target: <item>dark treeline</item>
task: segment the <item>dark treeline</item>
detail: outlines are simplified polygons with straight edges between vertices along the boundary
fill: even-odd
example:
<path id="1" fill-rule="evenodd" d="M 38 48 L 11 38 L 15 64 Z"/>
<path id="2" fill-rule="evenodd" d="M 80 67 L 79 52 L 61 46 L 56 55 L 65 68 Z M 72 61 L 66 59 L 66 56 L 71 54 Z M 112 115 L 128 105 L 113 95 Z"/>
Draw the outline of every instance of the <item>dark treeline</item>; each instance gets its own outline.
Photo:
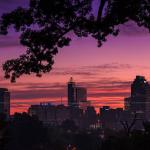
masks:
<path id="1" fill-rule="evenodd" d="M 11 120 L 12 121 L 7 121 L 3 115 L 0 116 L 0 149 L 3 150 L 142 150 L 140 149 L 146 150 L 150 149 L 150 123 L 143 123 L 144 129 L 143 131 L 138 130 L 134 130 L 128 135 L 123 131 L 113 131 L 109 130 L 103 131 L 100 129 L 82 129 L 82 130 L 77 127 L 73 121 L 69 120 L 64 121 L 61 125 L 58 126 L 54 125 L 44 126 L 36 117 L 32 117 L 25 113 L 19 114 L 17 112 Z M 106 134 L 102 138 L 102 132 Z"/>

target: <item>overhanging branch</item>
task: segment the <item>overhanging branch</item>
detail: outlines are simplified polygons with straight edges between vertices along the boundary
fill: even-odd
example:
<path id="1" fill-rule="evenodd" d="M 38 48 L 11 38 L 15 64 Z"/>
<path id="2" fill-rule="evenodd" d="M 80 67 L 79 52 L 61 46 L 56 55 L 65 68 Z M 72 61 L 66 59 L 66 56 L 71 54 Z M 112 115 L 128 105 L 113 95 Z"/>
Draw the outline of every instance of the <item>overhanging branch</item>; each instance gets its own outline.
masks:
<path id="1" fill-rule="evenodd" d="M 100 22 L 102 17 L 102 15 L 104 8 L 105 5 L 108 0 L 100 0 L 100 3 L 98 11 L 97 21 Z"/>

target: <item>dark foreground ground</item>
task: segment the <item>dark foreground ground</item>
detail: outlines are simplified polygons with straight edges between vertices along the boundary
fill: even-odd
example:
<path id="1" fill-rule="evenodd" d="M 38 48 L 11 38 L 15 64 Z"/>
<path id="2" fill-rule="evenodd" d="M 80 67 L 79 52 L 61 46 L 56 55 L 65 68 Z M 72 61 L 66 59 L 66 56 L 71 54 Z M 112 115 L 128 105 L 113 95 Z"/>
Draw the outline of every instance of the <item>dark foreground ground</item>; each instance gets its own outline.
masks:
<path id="1" fill-rule="evenodd" d="M 143 123 L 144 131 L 136 130 L 132 130 L 129 134 L 124 130 L 118 131 L 114 131 L 106 129 L 105 130 L 99 129 L 80 129 L 75 125 L 73 121 L 69 120 L 64 121 L 61 125 L 51 125 L 45 126 L 35 117 L 31 117 L 25 113 L 21 114 L 15 114 L 13 119 L 10 121 L 5 120 L 5 117 L 1 116 L 0 119 L 0 150 L 150 150 L 150 123 Z"/>

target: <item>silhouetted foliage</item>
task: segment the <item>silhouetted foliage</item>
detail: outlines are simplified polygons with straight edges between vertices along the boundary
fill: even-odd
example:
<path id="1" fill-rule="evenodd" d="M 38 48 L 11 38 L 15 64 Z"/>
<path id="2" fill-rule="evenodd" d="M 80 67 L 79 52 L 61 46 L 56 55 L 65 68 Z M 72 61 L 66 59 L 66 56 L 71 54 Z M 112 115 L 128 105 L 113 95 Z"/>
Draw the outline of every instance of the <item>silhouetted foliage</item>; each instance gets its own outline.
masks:
<path id="1" fill-rule="evenodd" d="M 0 22 L 0 34 L 6 35 L 10 26 L 13 26 L 16 32 L 20 32 L 20 43 L 28 48 L 27 49 L 26 54 L 20 56 L 19 58 L 6 61 L 7 62 L 3 65 L 3 69 L 5 72 L 5 78 L 11 78 L 12 83 L 23 74 L 29 74 L 34 73 L 40 77 L 42 73 L 49 72 L 52 68 L 53 63 L 54 65 L 54 56 L 58 53 L 58 49 L 70 45 L 71 38 L 68 33 L 73 33 L 77 36 L 82 37 L 86 37 L 89 35 L 98 40 L 98 46 L 102 46 L 102 43 L 106 41 L 106 37 L 111 34 L 117 36 L 119 32 L 117 25 L 122 24 L 130 20 L 134 21 L 140 26 L 144 26 L 150 30 L 150 0 L 99 0 L 100 2 L 99 8 L 97 14 L 93 14 L 92 7 L 92 3 L 94 0 L 30 0 L 29 8 L 22 8 L 20 7 L 13 11 L 7 14 L 3 14 L 2 18 Z"/>
<path id="2" fill-rule="evenodd" d="M 105 130 L 98 128 L 100 129 L 79 129 L 77 126 L 76 130 L 71 130 L 65 125 L 65 127 L 57 125 L 45 125 L 40 122 L 37 118 L 29 116 L 28 114 L 24 113 L 20 114 L 16 113 L 9 123 L 5 118 L 0 116 L 0 125 L 4 124 L 0 128 L 0 134 L 5 130 L 3 133 L 3 144 L 0 140 L 0 149 L 5 150 L 68 150 L 106 150 L 144 150 L 150 150 L 150 122 L 144 122 L 143 124 L 145 130 L 132 130 L 129 137 L 124 131 L 109 130 L 102 132 Z M 74 124 L 67 120 L 65 124 Z M 105 133 L 103 137 L 101 139 L 101 133 Z"/>
<path id="3" fill-rule="evenodd" d="M 63 121 L 61 127 L 65 130 L 75 131 L 77 128 L 77 127 L 74 121 L 72 120 L 68 120 L 70 119 Z"/>
<path id="4" fill-rule="evenodd" d="M 10 125 L 11 135 L 11 142 L 10 142 L 8 147 L 12 150 L 12 149 L 17 150 L 27 150 L 25 149 L 32 150 L 41 149 L 46 145 L 47 141 L 47 131 L 43 126 L 41 122 L 35 118 L 31 117 L 27 114 L 25 113 L 21 113 L 23 114 L 16 113 Z"/>
<path id="5" fill-rule="evenodd" d="M 6 146 L 10 140 L 10 138 L 8 126 L 9 122 L 8 123 L 7 118 L 5 114 L 0 114 L 0 148 L 1 150 L 5 150 L 6 148 Z"/>
<path id="6" fill-rule="evenodd" d="M 143 122 L 143 126 L 145 131 L 145 135 L 149 135 L 150 137 L 150 122 Z"/>
<path id="7" fill-rule="evenodd" d="M 100 150 L 101 146 L 101 139 L 98 134 L 97 134 L 90 132 L 81 132 L 75 136 L 75 144 L 77 148 L 77 150 Z"/>
<path id="8" fill-rule="evenodd" d="M 135 124 L 136 124 L 137 119 L 137 115 L 135 112 L 134 117 L 131 122 L 125 121 L 127 120 L 121 121 L 120 122 L 122 125 L 127 136 L 130 136 L 131 133 Z"/>

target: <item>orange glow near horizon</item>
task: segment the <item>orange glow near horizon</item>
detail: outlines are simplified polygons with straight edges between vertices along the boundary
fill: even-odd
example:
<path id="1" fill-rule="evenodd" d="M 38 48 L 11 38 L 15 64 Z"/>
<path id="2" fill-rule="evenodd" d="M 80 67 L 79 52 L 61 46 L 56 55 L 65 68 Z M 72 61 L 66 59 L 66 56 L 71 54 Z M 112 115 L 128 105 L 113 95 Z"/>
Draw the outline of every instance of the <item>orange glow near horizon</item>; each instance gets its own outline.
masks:
<path id="1" fill-rule="evenodd" d="M 47 99 L 38 99 L 34 100 L 27 100 L 29 101 L 23 100 L 13 100 L 13 102 L 11 104 L 11 115 L 12 115 L 17 112 L 27 112 L 29 107 L 32 105 L 38 104 L 46 102 L 47 103 L 51 103 L 55 105 L 57 105 L 61 104 L 67 105 L 67 100 L 62 101 L 62 104 L 61 101 L 59 100 L 51 101 Z M 125 98 L 121 97 L 117 97 L 117 101 L 115 96 L 115 98 L 107 97 L 101 99 L 103 100 L 100 100 L 96 98 L 95 99 L 91 97 L 91 98 L 88 99 L 94 99 L 91 102 L 91 106 L 94 106 L 96 111 L 98 112 L 96 113 L 99 113 L 99 109 L 104 106 L 111 106 L 111 108 L 124 108 L 124 103 L 123 99 Z"/>

